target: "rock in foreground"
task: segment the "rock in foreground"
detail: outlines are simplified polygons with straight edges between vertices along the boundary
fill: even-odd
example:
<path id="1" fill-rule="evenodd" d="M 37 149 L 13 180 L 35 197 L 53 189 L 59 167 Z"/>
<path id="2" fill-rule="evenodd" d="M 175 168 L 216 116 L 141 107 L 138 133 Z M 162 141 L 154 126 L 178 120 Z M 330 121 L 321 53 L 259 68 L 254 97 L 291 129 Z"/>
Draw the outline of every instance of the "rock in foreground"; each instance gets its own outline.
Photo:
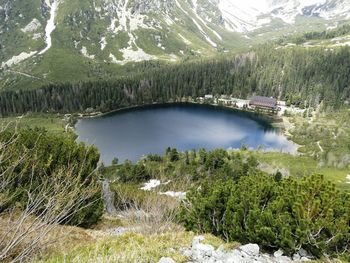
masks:
<path id="1" fill-rule="evenodd" d="M 256 244 L 248 244 L 244 245 L 232 250 L 225 251 L 224 247 L 220 246 L 217 250 L 212 245 L 201 243 L 205 240 L 203 236 L 196 236 L 193 240 L 191 248 L 183 248 L 181 251 L 182 255 L 186 256 L 191 263 L 248 263 L 252 262 L 267 263 L 274 263 L 297 262 L 310 260 L 310 257 L 305 257 L 305 253 L 298 258 L 298 260 L 294 260 L 291 258 L 283 255 L 283 251 L 279 250 L 272 255 L 260 252 L 260 247 Z"/>

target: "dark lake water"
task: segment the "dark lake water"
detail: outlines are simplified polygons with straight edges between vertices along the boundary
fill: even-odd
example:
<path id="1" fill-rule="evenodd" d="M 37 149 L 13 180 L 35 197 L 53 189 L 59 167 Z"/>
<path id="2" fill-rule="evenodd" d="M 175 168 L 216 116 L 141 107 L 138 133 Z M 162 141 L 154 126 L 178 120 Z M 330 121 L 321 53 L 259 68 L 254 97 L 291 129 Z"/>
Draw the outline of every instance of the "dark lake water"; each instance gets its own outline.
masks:
<path id="1" fill-rule="evenodd" d="M 274 128 L 267 122 L 255 117 L 251 114 L 242 112 L 229 110 L 210 106 L 181 104 L 179 105 L 161 105 L 137 108 L 113 113 L 100 117 L 79 120 L 76 126 L 76 131 L 78 135 L 78 141 L 83 141 L 89 144 L 93 144 L 100 150 L 102 161 L 106 164 L 110 164 L 112 159 L 117 156 L 121 162 L 127 159 L 137 161 L 141 157 L 150 153 L 163 154 L 168 146 L 176 148 L 181 151 L 204 148 L 208 150 L 216 148 L 222 148 L 226 149 L 239 148 L 244 144 L 251 148 L 263 146 L 265 150 L 274 150 L 294 153 L 297 147 L 285 137 L 278 129 Z"/>

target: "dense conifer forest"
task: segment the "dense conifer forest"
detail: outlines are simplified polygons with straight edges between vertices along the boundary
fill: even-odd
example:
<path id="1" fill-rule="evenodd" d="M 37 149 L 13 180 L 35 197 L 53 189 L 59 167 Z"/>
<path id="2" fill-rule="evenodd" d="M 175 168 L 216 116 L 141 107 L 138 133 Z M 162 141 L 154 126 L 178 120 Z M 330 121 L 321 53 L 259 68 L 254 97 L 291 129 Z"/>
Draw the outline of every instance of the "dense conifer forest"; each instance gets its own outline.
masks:
<path id="1" fill-rule="evenodd" d="M 350 77 L 348 73 L 350 66 L 350 47 L 344 47 L 331 50 L 322 48 L 305 49 L 297 47 L 289 48 L 277 46 L 265 45 L 247 53 L 228 58 L 184 63 L 180 65 L 164 66 L 141 73 L 115 79 L 81 83 L 71 83 L 53 84 L 34 90 L 3 91 L 0 97 L 0 111 L 2 116 L 32 112 L 58 112 L 62 113 L 83 112 L 87 109 L 104 112 L 129 106 L 147 104 L 158 102 L 180 101 L 184 97 L 190 97 L 194 98 L 208 93 L 216 95 L 229 94 L 241 98 L 246 98 L 253 94 L 272 96 L 286 100 L 290 103 L 301 107 L 316 106 L 322 101 L 331 106 L 337 107 L 343 104 L 350 98 Z"/>
<path id="2" fill-rule="evenodd" d="M 277 43 L 282 44 L 293 43 L 298 44 L 303 43 L 307 41 L 314 40 L 324 40 L 331 39 L 344 36 L 350 33 L 350 24 L 346 24 L 342 26 L 335 29 L 330 30 L 320 31 L 307 32 L 303 34 L 299 35 L 287 36 L 278 40 Z"/>

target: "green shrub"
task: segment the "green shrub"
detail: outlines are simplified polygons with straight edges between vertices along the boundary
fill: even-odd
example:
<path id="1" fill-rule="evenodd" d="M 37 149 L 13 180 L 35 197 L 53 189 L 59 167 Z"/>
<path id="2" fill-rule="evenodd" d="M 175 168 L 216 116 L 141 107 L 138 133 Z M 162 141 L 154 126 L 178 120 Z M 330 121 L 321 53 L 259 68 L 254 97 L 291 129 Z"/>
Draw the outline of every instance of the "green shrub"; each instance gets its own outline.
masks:
<path id="1" fill-rule="evenodd" d="M 36 210 L 36 214 L 42 214 L 46 207 L 54 201 L 62 207 L 67 207 L 64 203 L 71 203 L 70 207 L 75 211 L 68 211 L 66 216 L 63 217 L 63 223 L 85 226 L 89 226 L 94 223 L 101 217 L 103 210 L 103 203 L 101 197 L 101 188 L 97 181 L 97 175 L 95 171 L 99 160 L 99 154 L 96 148 L 90 147 L 85 147 L 84 144 L 77 144 L 72 137 L 49 133 L 44 130 L 38 129 L 21 129 L 20 131 L 8 130 L 0 132 L 0 144 L 5 146 L 0 148 L 0 156 L 3 158 L 0 166 L 0 174 L 4 175 L 0 180 L 4 190 L 0 196 L 0 213 L 10 208 L 17 207 L 25 209 L 29 202 L 28 201 L 34 193 L 39 194 L 42 192 L 45 198 Z M 46 189 L 55 185 L 60 185 L 65 188 L 60 191 L 55 188 L 53 193 Z M 60 199 L 56 196 L 65 191 L 67 193 L 72 193 L 71 197 L 65 196 Z M 75 200 L 71 200 L 70 197 L 77 198 L 75 205 Z"/>
<path id="2" fill-rule="evenodd" d="M 146 169 L 145 165 L 141 162 L 135 164 L 131 164 L 133 163 L 127 159 L 122 166 L 121 164 L 117 172 L 119 179 L 123 182 L 141 182 L 149 180 L 151 176 Z"/>
<path id="3" fill-rule="evenodd" d="M 187 194 L 187 199 L 183 203 L 180 210 L 179 217 L 186 229 L 201 232 L 209 232 L 222 237 L 230 241 L 239 241 L 243 243 L 257 243 L 267 250 L 276 250 L 280 247 L 286 252 L 291 254 L 299 249 L 303 248 L 317 256 L 325 254 L 334 255 L 348 250 L 350 236 L 350 200 L 349 193 L 339 192 L 334 185 L 324 180 L 323 176 L 314 175 L 299 181 L 292 178 L 275 181 L 272 176 L 264 175 L 242 176 L 239 180 L 222 180 L 203 184 L 200 188 L 194 189 Z"/>
<path id="4" fill-rule="evenodd" d="M 239 152 L 228 152 L 222 149 L 217 149 L 208 152 L 204 149 L 201 149 L 197 152 L 193 151 L 187 152 L 178 152 L 176 149 L 168 148 L 164 157 L 157 155 L 149 155 L 144 159 L 134 164 L 130 161 L 126 161 L 122 164 L 115 167 L 109 167 L 103 170 L 103 174 L 109 178 L 113 177 L 123 183 L 129 182 L 136 183 L 142 183 L 152 178 L 156 178 L 164 180 L 178 180 L 182 181 L 186 178 L 193 183 L 199 182 L 205 178 L 210 178 L 215 181 L 218 178 L 226 179 L 231 178 L 237 179 L 242 176 L 249 174 L 256 174 L 258 165 L 257 159 L 248 152 L 244 155 Z"/>

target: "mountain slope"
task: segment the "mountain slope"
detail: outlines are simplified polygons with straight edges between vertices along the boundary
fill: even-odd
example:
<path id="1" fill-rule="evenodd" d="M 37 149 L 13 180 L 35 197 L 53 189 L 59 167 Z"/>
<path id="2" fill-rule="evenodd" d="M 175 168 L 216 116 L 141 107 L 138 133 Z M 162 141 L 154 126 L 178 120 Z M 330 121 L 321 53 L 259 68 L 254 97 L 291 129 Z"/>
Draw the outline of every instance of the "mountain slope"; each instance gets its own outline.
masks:
<path id="1" fill-rule="evenodd" d="M 176 62 L 197 57 L 210 56 L 234 50 L 242 50 L 254 44 L 278 37 L 283 34 L 337 26 L 339 22 L 349 19 L 350 0 L 267 0 L 259 1 L 247 0 L 243 3 L 238 0 L 117 0 L 0 0 L 0 88 L 30 87 L 63 80 L 72 81 L 111 76 L 125 73 L 120 70 L 127 63 L 149 60 L 170 61 Z"/>

